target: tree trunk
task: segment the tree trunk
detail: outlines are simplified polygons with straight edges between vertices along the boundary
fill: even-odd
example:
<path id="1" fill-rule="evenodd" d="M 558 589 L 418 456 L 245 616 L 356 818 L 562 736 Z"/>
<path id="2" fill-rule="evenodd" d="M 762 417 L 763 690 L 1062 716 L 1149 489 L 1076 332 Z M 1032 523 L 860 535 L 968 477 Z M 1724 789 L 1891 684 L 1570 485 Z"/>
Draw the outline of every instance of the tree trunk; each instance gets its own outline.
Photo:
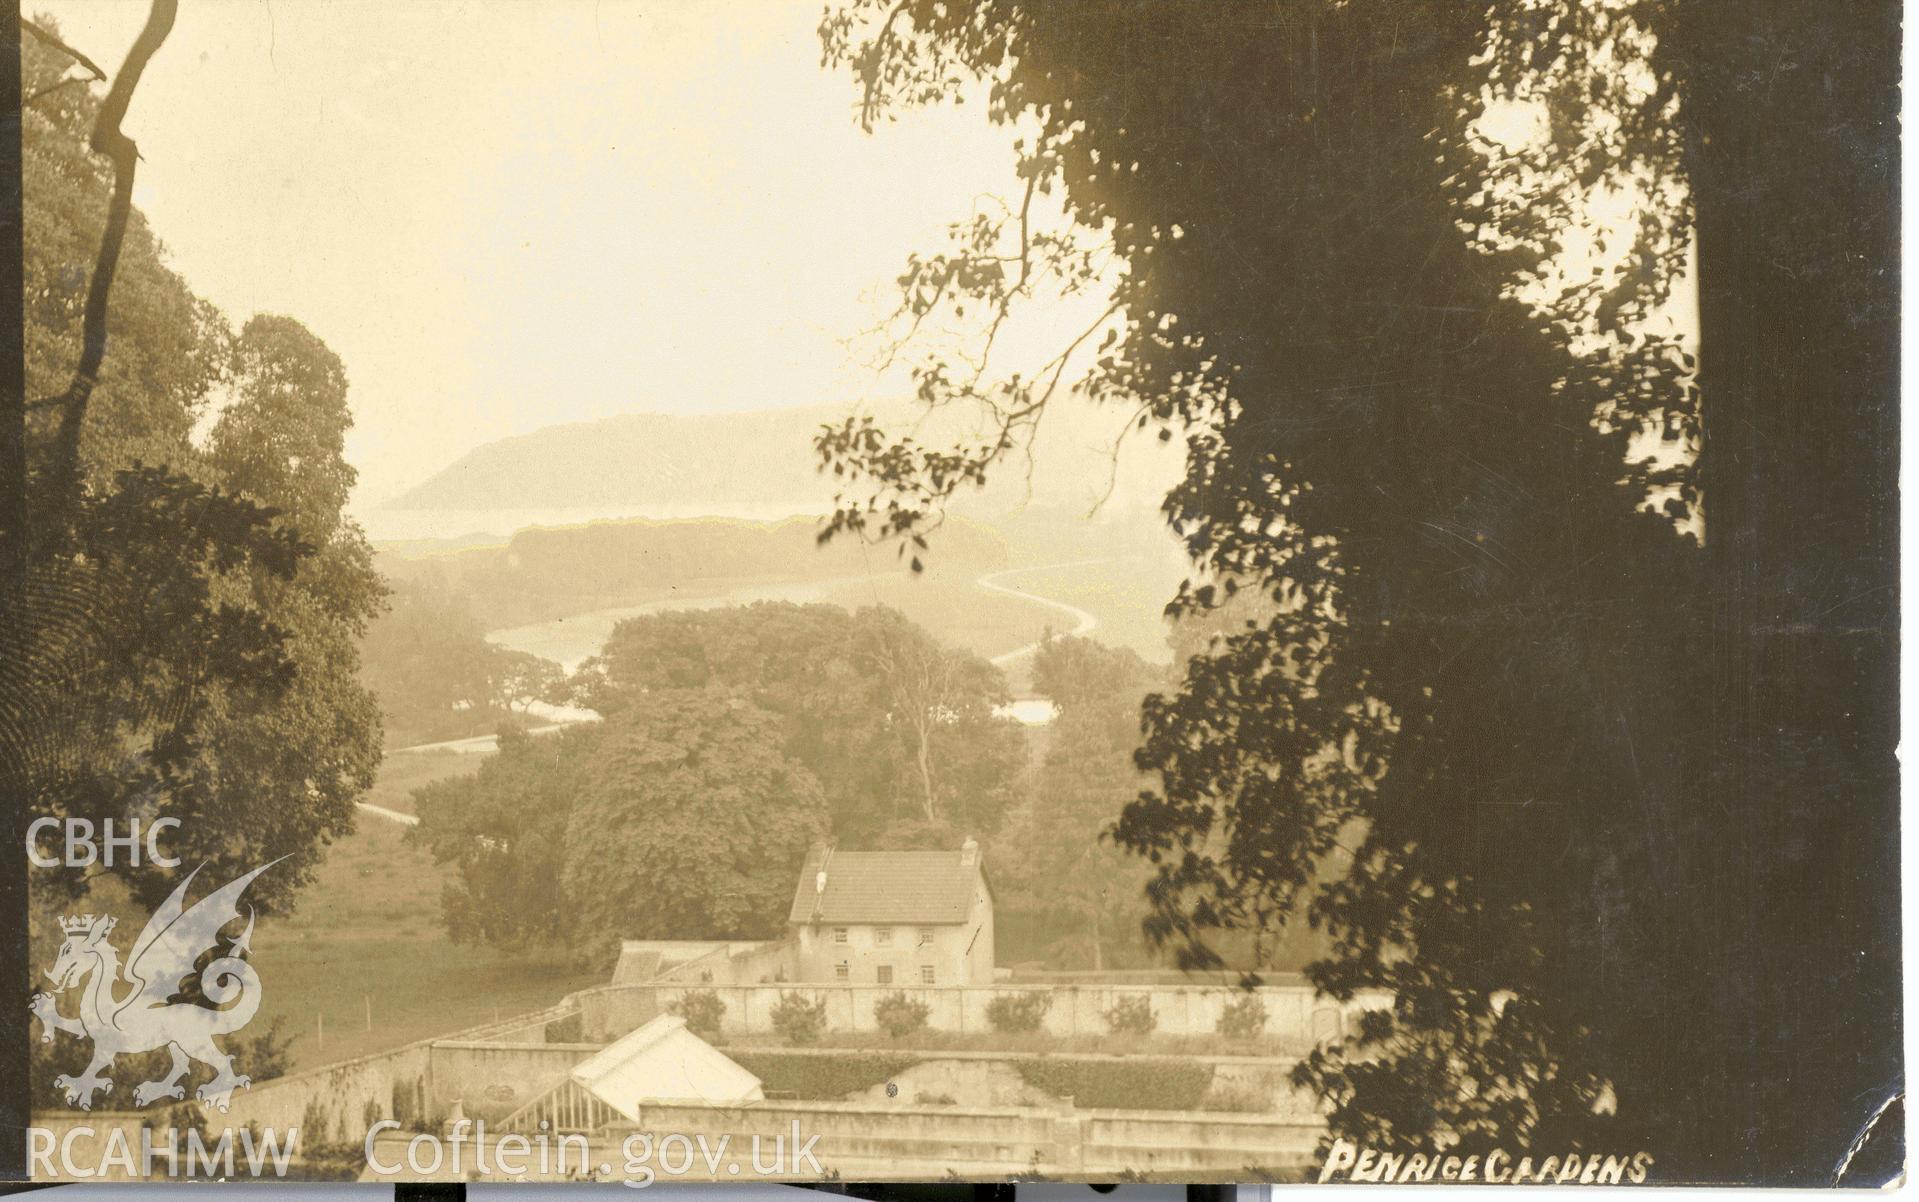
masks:
<path id="1" fill-rule="evenodd" d="M 938 819 L 932 770 L 930 749 L 931 729 L 923 722 L 916 727 L 917 738 L 916 761 L 923 792 L 923 808 L 928 823 L 937 823 Z"/>

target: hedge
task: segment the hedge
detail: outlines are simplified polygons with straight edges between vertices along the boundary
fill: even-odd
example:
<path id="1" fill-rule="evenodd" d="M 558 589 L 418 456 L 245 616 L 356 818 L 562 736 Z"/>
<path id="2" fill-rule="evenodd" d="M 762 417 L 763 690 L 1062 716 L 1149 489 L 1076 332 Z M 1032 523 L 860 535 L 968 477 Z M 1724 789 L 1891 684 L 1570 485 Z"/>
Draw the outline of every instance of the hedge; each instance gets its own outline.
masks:
<path id="1" fill-rule="evenodd" d="M 1107 1061 L 1040 1058 L 1012 1062 L 1026 1084 L 1056 1098 L 1072 1097 L 1078 1109 L 1197 1110 L 1210 1090 L 1215 1070 L 1211 1063 L 1169 1058 L 1135 1058 Z"/>
<path id="2" fill-rule="evenodd" d="M 836 1052 L 829 1054 L 795 1055 L 772 1051 L 725 1049 L 725 1055 L 759 1078 L 767 1092 L 789 1093 L 801 1101 L 832 1101 L 885 1083 L 909 1068 L 929 1058 L 924 1054 L 882 1051 Z"/>
<path id="3" fill-rule="evenodd" d="M 1164 1057 L 1145 1057 L 1116 1060 L 1066 1059 L 1039 1057 L 1008 1060 L 1028 1085 L 1052 1097 L 1072 1097 L 1077 1108 L 1135 1110 L 1259 1110 L 1264 1105 L 1210 1096 L 1215 1069 L 1211 1063 Z M 808 1054 L 771 1050 L 723 1048 L 725 1055 L 762 1080 L 763 1089 L 805 1101 L 835 1101 L 882 1085 L 919 1063 L 940 1058 L 938 1052 L 901 1052 L 881 1050 Z"/>

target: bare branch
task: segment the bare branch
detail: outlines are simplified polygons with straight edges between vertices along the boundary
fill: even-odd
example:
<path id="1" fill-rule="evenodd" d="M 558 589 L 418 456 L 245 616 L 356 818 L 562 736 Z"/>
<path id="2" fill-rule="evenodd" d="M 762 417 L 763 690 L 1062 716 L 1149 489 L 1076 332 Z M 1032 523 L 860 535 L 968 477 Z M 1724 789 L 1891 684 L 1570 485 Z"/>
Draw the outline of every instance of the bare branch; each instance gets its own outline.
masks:
<path id="1" fill-rule="evenodd" d="M 113 165 L 114 181 L 106 223 L 84 310 L 81 357 L 63 401 L 65 406 L 54 450 L 52 479 L 58 499 L 69 498 L 78 480 L 78 451 L 85 414 L 106 350 L 109 295 L 131 214 L 134 177 L 139 156 L 136 144 L 120 128 L 144 69 L 170 33 L 177 14 L 177 0 L 153 0 L 145 26 L 129 51 L 120 73 L 113 81 L 100 110 L 90 141 L 93 150 L 107 157 Z M 63 46 L 87 67 L 92 63 Z"/>
<path id="2" fill-rule="evenodd" d="M 75 84 L 86 84 L 92 81 L 80 76 L 69 76 L 27 95 L 22 101 L 23 107 L 69 86 Z"/>
<path id="3" fill-rule="evenodd" d="M 20 20 L 22 28 L 44 44 L 65 54 L 90 73 L 94 80 L 105 81 L 108 77 L 102 69 L 84 54 L 69 45 L 35 22 L 24 17 Z"/>

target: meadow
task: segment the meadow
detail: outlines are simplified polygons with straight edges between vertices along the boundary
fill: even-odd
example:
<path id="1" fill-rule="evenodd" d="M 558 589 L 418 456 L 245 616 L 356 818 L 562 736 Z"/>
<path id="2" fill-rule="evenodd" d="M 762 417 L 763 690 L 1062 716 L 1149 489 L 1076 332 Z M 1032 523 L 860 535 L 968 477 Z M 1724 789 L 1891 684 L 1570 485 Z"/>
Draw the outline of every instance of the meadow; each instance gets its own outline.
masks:
<path id="1" fill-rule="evenodd" d="M 441 926 L 441 890 L 450 873 L 410 840 L 401 824 L 361 811 L 356 830 L 328 848 L 313 884 L 303 892 L 292 915 L 262 922 L 255 936 L 253 960 L 264 983 L 264 1003 L 249 1029 L 258 1031 L 277 1020 L 293 1041 L 290 1051 L 292 1072 L 359 1056 L 551 1005 L 570 991 L 604 982 L 604 974 L 582 972 L 557 955 L 548 962 L 505 956 L 488 948 L 454 945 Z M 396 809 L 394 793 L 427 756 L 391 756 L 370 799 Z M 467 768 L 477 767 L 481 756 L 456 756 Z M 441 775 L 452 775 L 445 764 L 435 764 Z"/>
<path id="2" fill-rule="evenodd" d="M 414 790 L 436 781 L 476 772 L 485 755 L 441 750 L 387 752 L 373 786 L 360 800 L 369 804 L 407 814 L 414 813 L 412 794 Z M 385 821 L 362 811 L 362 822 Z"/>

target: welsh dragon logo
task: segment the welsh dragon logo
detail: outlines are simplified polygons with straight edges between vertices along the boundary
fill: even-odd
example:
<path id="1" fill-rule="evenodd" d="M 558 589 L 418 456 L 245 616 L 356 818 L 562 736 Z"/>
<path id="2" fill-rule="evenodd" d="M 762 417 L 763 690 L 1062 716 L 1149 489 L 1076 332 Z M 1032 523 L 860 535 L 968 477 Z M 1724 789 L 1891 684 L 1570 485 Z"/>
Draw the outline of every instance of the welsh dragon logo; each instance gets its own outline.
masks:
<path id="1" fill-rule="evenodd" d="M 248 885 L 277 860 L 231 881 L 188 908 L 184 897 L 199 868 L 185 878 L 148 921 L 123 965 L 109 937 L 118 920 L 91 914 L 60 919 L 64 940 L 48 976 L 54 991 L 35 994 L 30 1007 L 43 1026 L 41 1042 L 51 1042 L 56 1031 L 93 1039 L 93 1060 L 81 1077 L 62 1074 L 53 1080 L 69 1104 L 90 1111 L 96 1091 L 112 1092 L 113 1080 L 102 1075 L 116 1056 L 168 1048 L 172 1062 L 164 1077 L 137 1085 L 132 1095 L 139 1108 L 162 1099 L 185 1100 L 184 1078 L 194 1060 L 210 1065 L 216 1076 L 197 1090 L 197 1098 L 225 1112 L 236 1087 L 250 1087 L 250 1077 L 234 1074 L 232 1060 L 214 1041 L 214 1036 L 238 1031 L 256 1014 L 261 998 L 260 979 L 245 959 L 253 929 L 252 907 L 247 908 L 245 929 L 222 953 L 196 970 L 201 955 L 219 948 L 221 930 L 241 917 L 237 902 Z M 201 992 L 214 1006 L 171 1000 L 197 974 Z M 56 995 L 80 988 L 78 1017 L 59 1014 Z"/>

